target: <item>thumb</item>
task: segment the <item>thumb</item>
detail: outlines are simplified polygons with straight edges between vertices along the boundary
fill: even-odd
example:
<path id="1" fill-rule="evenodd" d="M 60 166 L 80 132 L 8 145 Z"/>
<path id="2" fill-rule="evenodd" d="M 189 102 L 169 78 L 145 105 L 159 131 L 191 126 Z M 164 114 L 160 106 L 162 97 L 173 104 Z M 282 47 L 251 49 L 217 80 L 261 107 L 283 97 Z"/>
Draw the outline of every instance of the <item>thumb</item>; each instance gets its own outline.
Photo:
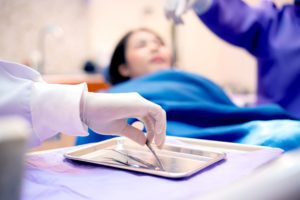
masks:
<path id="1" fill-rule="evenodd" d="M 141 145 L 144 145 L 146 142 L 146 137 L 144 133 L 140 130 L 128 124 L 127 124 L 125 128 L 120 132 L 120 135 L 127 137 Z"/>

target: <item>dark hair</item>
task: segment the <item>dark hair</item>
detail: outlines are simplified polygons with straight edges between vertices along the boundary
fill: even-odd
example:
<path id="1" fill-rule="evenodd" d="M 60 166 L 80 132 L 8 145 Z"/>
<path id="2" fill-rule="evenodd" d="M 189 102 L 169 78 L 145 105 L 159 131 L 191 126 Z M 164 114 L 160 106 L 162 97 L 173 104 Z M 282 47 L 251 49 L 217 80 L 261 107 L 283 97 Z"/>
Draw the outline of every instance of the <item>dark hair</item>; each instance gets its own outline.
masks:
<path id="1" fill-rule="evenodd" d="M 163 41 L 159 36 L 158 34 L 151 30 L 146 28 L 141 28 L 137 29 L 130 31 L 123 36 L 116 46 L 111 58 L 111 61 L 109 67 L 109 72 L 108 74 L 109 82 L 113 85 L 120 83 L 121 83 L 130 79 L 130 77 L 126 77 L 120 74 L 119 69 L 120 65 L 125 64 L 127 63 L 126 56 L 126 49 L 128 41 L 128 40 L 132 34 L 136 33 L 134 32 L 144 31 L 149 32 L 154 34 L 162 41 Z"/>

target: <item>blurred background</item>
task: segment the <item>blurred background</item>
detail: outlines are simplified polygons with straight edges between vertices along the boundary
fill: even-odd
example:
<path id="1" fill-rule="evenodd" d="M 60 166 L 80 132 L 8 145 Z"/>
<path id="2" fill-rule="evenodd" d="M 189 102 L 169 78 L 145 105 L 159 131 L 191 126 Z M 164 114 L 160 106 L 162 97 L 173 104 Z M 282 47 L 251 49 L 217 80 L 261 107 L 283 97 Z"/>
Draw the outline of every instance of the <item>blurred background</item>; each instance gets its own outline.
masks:
<path id="1" fill-rule="evenodd" d="M 84 73 L 82 69 L 85 63 L 91 60 L 101 67 L 107 65 L 113 48 L 121 36 L 130 29 L 142 26 L 152 28 L 163 36 L 170 46 L 172 31 L 172 24 L 165 19 L 163 11 L 165 0 L 47 0 L 0 0 L 0 58 L 18 62 L 37 68 L 44 74 L 79 74 Z M 207 30 L 197 18 L 194 13 L 190 12 L 184 18 L 186 24 L 176 28 L 177 64 L 183 69 L 201 74 L 208 77 L 223 86 L 229 85 L 235 85 L 245 89 L 250 92 L 255 92 L 255 62 L 247 53 L 240 49 L 229 45 L 219 39 Z M 279 6 L 289 0 L 277 0 Z M 257 4 L 260 0 L 247 0 L 253 4 Z"/>

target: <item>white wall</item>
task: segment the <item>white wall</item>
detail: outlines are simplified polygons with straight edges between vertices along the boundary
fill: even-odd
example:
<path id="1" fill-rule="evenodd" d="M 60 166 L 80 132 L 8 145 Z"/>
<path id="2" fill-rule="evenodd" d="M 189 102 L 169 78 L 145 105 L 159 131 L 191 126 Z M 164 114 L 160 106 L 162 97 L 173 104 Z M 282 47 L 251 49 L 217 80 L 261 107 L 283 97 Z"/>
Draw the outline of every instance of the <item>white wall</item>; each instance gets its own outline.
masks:
<path id="1" fill-rule="evenodd" d="M 38 57 L 37 53 L 39 40 L 39 35 L 48 25 L 54 25 L 63 29 L 64 32 L 61 38 L 56 38 L 52 35 L 48 33 L 45 41 L 46 57 L 46 73 L 76 73 L 81 72 L 81 66 L 87 56 L 88 50 L 88 6 L 85 0 L 0 0 L 0 58 L 28 64 L 36 57 Z"/>

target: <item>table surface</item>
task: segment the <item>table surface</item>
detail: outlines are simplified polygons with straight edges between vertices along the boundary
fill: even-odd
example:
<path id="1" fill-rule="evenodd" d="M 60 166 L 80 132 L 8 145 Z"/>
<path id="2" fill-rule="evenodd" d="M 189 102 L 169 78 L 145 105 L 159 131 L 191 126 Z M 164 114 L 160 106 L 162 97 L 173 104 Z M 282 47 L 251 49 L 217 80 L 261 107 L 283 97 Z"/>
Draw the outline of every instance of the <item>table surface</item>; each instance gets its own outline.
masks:
<path id="1" fill-rule="evenodd" d="M 24 189 L 22 199 L 28 200 L 37 199 L 99 199 L 162 199 L 188 199 L 196 196 L 198 197 L 218 190 L 236 181 L 246 177 L 252 173 L 258 168 L 268 162 L 278 157 L 282 154 L 282 150 L 274 148 L 264 148 L 252 151 L 240 152 L 227 152 L 227 156 L 226 160 L 199 172 L 192 176 L 187 178 L 177 179 L 170 179 L 158 177 L 140 173 L 105 167 L 98 165 L 72 161 L 64 158 L 63 154 L 77 147 L 66 148 L 29 154 L 26 158 L 26 170 L 24 180 Z"/>

